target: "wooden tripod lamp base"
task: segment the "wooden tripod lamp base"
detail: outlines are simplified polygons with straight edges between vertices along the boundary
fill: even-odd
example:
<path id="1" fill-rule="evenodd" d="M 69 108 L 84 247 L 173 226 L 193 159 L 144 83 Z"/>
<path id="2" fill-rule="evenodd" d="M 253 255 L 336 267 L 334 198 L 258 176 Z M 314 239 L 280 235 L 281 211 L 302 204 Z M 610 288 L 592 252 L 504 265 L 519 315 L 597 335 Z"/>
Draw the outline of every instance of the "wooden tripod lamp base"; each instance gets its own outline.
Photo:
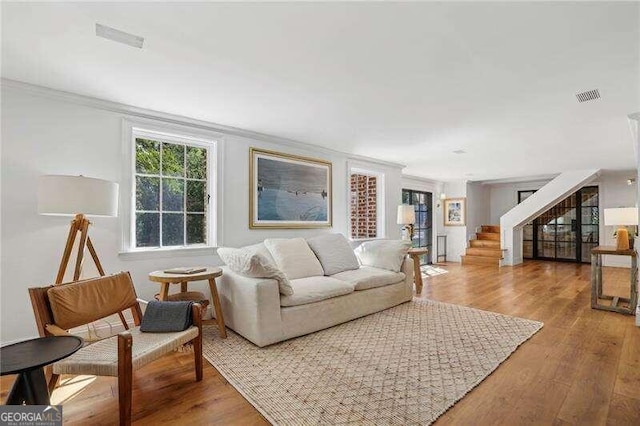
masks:
<path id="1" fill-rule="evenodd" d="M 56 279 L 54 284 L 59 284 L 63 282 L 64 278 L 75 242 L 78 236 L 80 237 L 74 270 L 73 281 L 78 280 L 82 271 L 82 267 L 84 256 L 85 247 L 87 247 L 101 277 L 105 274 L 92 242 L 88 234 L 88 228 L 91 223 L 84 214 L 77 214 L 71 222 L 69 233 Z"/>

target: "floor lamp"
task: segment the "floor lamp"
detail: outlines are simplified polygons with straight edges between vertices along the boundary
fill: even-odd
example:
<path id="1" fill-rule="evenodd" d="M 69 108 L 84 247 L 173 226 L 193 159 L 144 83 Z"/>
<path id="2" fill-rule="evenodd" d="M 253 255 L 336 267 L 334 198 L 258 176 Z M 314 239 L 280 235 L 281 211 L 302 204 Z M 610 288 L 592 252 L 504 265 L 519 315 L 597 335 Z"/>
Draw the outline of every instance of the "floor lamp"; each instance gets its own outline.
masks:
<path id="1" fill-rule="evenodd" d="M 56 278 L 55 285 L 62 284 L 76 240 L 79 236 L 78 250 L 76 255 L 73 276 L 74 282 L 80 278 L 84 257 L 85 247 L 89 252 L 101 277 L 105 274 L 92 241 L 88 234 L 89 227 L 91 223 L 87 216 L 99 216 L 116 217 L 118 210 L 118 184 L 109 181 L 81 176 L 49 175 L 39 177 L 38 192 L 38 213 L 45 215 L 75 216 L 71 222 L 69 232 Z M 120 319 L 128 329 L 124 316 L 120 313 Z"/>

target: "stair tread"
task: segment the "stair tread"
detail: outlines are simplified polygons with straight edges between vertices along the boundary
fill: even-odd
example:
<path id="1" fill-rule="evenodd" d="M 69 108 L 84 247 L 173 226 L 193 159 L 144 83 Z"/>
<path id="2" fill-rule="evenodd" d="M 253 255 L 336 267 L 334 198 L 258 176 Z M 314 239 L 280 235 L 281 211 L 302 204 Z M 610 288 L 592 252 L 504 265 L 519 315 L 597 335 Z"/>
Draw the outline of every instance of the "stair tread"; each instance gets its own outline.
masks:
<path id="1" fill-rule="evenodd" d="M 492 265 L 499 266 L 501 258 L 491 257 L 478 256 L 468 255 L 462 255 L 461 258 L 463 266 L 465 264 Z"/>
<path id="2" fill-rule="evenodd" d="M 500 239 L 500 235 L 499 233 L 479 232 L 480 233 L 476 233 L 477 239 L 484 240 L 488 240 L 499 241 Z"/>
<path id="3" fill-rule="evenodd" d="M 485 247 L 490 248 L 501 249 L 501 244 L 499 240 L 473 239 L 475 240 L 470 240 L 470 243 L 471 247 Z"/>
<path id="4" fill-rule="evenodd" d="M 489 247 L 468 247 L 466 250 L 466 255 L 473 256 L 477 256 L 495 258 L 503 258 L 503 250 L 499 248 Z"/>

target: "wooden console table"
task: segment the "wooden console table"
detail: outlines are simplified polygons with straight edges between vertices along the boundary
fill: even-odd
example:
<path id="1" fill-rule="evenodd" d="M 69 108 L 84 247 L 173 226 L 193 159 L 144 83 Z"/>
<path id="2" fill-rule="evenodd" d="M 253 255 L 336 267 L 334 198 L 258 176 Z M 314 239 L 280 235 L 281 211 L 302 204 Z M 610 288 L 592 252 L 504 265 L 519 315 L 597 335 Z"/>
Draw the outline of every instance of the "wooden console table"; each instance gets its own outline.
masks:
<path id="1" fill-rule="evenodd" d="M 628 314 L 634 314 L 636 308 L 638 295 L 637 288 L 637 253 L 635 249 L 619 250 L 613 246 L 599 246 L 591 249 L 591 308 Z M 603 294 L 602 275 L 602 255 L 609 255 L 630 256 L 632 263 L 630 273 L 630 297 L 628 298 Z M 610 305 L 599 304 L 599 299 L 611 300 Z M 628 303 L 628 307 L 622 306 L 618 306 L 619 301 Z"/>

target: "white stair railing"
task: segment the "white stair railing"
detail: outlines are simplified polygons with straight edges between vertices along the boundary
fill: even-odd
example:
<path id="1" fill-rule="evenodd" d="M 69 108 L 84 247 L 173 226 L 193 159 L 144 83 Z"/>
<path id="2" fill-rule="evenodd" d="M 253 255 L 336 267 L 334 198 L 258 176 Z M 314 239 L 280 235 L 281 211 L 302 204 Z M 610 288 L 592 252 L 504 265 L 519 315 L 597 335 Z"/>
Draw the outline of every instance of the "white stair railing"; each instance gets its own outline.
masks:
<path id="1" fill-rule="evenodd" d="M 501 233 L 501 246 L 504 251 L 504 257 L 500 265 L 514 265 L 522 263 L 522 227 L 536 217 L 599 176 L 600 169 L 589 169 L 564 172 L 559 175 L 526 199 L 503 215 L 500 219 Z"/>

